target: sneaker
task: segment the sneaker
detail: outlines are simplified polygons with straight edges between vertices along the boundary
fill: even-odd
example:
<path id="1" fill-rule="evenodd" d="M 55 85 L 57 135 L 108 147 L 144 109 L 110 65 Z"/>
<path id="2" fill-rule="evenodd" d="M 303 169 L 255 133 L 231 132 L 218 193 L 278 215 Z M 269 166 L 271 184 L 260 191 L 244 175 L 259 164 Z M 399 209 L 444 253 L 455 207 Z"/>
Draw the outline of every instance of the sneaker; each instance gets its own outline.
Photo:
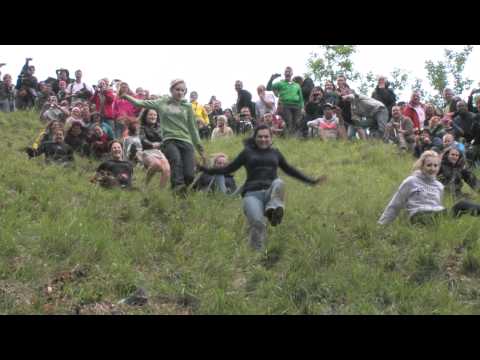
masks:
<path id="1" fill-rule="evenodd" d="M 275 208 L 270 208 L 266 210 L 265 215 L 269 221 L 272 226 L 276 226 L 280 224 L 282 222 L 284 213 L 284 209 L 282 207 L 279 207 Z"/>

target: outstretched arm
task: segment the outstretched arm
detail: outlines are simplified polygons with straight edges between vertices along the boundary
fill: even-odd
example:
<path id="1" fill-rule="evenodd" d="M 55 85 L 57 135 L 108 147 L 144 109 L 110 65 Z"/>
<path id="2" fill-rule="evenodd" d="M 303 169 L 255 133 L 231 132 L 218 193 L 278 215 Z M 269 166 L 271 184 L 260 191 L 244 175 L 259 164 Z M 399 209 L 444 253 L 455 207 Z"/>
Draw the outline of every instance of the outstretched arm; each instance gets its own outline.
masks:
<path id="1" fill-rule="evenodd" d="M 244 150 L 228 165 L 226 167 L 220 168 L 207 168 L 203 166 L 199 166 L 199 169 L 207 174 L 212 175 L 222 175 L 230 174 L 236 171 L 245 164 L 245 150 Z"/>

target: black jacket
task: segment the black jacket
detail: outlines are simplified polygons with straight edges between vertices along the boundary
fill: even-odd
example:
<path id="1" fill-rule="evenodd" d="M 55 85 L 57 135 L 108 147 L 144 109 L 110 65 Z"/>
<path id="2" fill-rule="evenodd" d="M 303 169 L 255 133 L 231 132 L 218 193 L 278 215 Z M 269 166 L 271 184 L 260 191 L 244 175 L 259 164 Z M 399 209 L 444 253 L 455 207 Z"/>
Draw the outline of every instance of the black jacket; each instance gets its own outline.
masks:
<path id="1" fill-rule="evenodd" d="M 389 112 L 390 115 L 392 107 L 396 104 L 396 98 L 397 98 L 394 92 L 391 88 L 388 87 L 384 88 L 379 88 L 377 87 L 372 94 L 372 98 L 373 98 L 383 103 L 387 108 Z"/>
<path id="2" fill-rule="evenodd" d="M 314 184 L 315 180 L 303 174 L 298 170 L 288 164 L 282 153 L 278 149 L 272 148 L 265 150 L 260 149 L 250 142 L 247 142 L 243 151 L 227 166 L 223 168 L 212 168 L 208 169 L 204 167 L 199 167 L 201 171 L 211 175 L 220 174 L 230 174 L 236 171 L 243 166 L 246 168 L 247 176 L 246 182 L 243 186 L 242 197 L 246 192 L 265 190 L 269 188 L 274 180 L 278 178 L 277 171 L 279 166 L 285 173 L 306 183 Z"/>
<path id="3" fill-rule="evenodd" d="M 155 127 L 149 126 L 143 125 L 145 126 L 141 126 L 139 136 L 144 150 L 148 150 L 153 149 L 153 143 L 156 142 L 162 142 L 162 138 L 160 126 Z"/>
<path id="4" fill-rule="evenodd" d="M 46 163 L 54 162 L 60 164 L 66 163 L 74 161 L 74 157 L 73 150 L 69 145 L 65 143 L 59 144 L 55 142 L 51 141 L 47 141 L 42 143 L 34 154 L 34 156 L 39 156 L 45 153 L 45 159 Z"/>
<path id="5" fill-rule="evenodd" d="M 453 120 L 455 127 L 455 137 L 464 137 L 468 143 L 473 139 L 472 128 L 476 117 L 474 113 L 467 112 L 465 113 L 457 113 Z"/>
<path id="6" fill-rule="evenodd" d="M 255 105 L 252 101 L 252 97 L 251 93 L 246 90 L 243 89 L 238 92 L 238 96 L 236 105 L 237 111 L 239 114 L 243 107 L 248 107 L 250 110 L 252 116 L 255 116 Z"/>
<path id="7" fill-rule="evenodd" d="M 450 191 L 456 195 L 461 195 L 461 189 L 463 185 L 464 180 L 473 190 L 478 191 L 479 189 L 479 184 L 475 175 L 471 171 L 466 168 L 465 164 L 465 160 L 463 155 L 460 151 L 460 157 L 457 162 L 458 163 L 453 164 L 448 160 L 448 156 L 451 150 L 450 148 L 443 154 L 440 170 L 437 176 L 439 181 L 444 185 L 446 189 Z"/>
<path id="8" fill-rule="evenodd" d="M 133 171 L 133 165 L 128 161 L 107 160 L 100 165 L 97 170 L 97 173 L 104 172 L 109 173 L 115 177 L 120 185 L 120 186 L 125 187 L 130 187 L 132 183 Z"/>

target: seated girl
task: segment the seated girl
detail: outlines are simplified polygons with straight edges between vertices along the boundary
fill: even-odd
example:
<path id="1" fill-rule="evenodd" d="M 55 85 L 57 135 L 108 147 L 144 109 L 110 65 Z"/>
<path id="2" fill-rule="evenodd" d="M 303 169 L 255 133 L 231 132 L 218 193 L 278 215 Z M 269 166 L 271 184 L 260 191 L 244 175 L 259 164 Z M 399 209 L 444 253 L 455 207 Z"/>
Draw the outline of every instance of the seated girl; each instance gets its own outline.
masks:
<path id="1" fill-rule="evenodd" d="M 464 180 L 473 190 L 478 192 L 480 189 L 480 184 L 473 172 L 466 168 L 464 155 L 455 147 L 452 147 L 443 152 L 440 170 L 438 174 L 438 179 L 445 187 L 448 190 L 457 198 L 461 198 L 466 195 L 461 192 Z"/>
<path id="2" fill-rule="evenodd" d="M 229 174 L 223 175 L 222 174 L 216 175 L 208 175 L 207 173 L 203 173 L 197 182 L 195 183 L 194 188 L 196 190 L 208 192 L 214 192 L 218 191 L 225 194 L 232 194 L 236 191 L 237 187 L 233 175 Z M 224 168 L 229 163 L 227 154 L 220 153 L 213 156 L 209 165 L 213 168 Z"/>
<path id="3" fill-rule="evenodd" d="M 437 180 L 437 175 L 440 169 L 440 157 L 435 151 L 429 150 L 423 153 L 414 165 L 414 173 L 404 180 L 377 222 L 383 226 L 394 221 L 402 209 L 407 209 L 411 224 L 427 224 L 438 218 L 442 215 L 446 214 L 447 210 L 442 204 L 444 185 Z M 480 205 L 466 200 L 461 200 L 453 206 L 452 211 L 453 216 L 458 217 L 466 213 L 476 216 L 480 216 Z"/>
<path id="4" fill-rule="evenodd" d="M 102 159 L 107 152 L 108 154 L 108 148 L 109 150 L 108 144 L 109 140 L 106 134 L 102 129 L 101 125 L 97 125 L 88 131 L 87 140 L 88 145 L 89 143 L 89 154 L 93 156 L 98 159 Z"/>
<path id="5" fill-rule="evenodd" d="M 69 145 L 64 142 L 64 133 L 63 128 L 57 128 L 53 135 L 53 140 L 44 142 L 39 146 L 37 150 L 29 153 L 30 157 L 36 157 L 45 154 L 45 162 L 48 164 L 52 163 L 60 165 L 68 166 L 74 161 L 74 157 L 73 150 Z"/>

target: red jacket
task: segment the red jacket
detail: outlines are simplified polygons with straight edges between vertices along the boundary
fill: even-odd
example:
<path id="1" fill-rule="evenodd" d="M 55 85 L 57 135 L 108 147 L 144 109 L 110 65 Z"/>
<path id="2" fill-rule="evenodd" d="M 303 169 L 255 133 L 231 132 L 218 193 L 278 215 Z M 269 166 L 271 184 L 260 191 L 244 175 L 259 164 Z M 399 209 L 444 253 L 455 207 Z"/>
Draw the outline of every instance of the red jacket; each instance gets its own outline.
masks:
<path id="1" fill-rule="evenodd" d="M 115 94 L 114 96 L 113 90 L 109 89 L 104 92 L 105 98 L 104 109 L 103 114 L 100 110 L 100 97 L 97 91 L 96 93 L 95 93 L 91 99 L 91 100 L 96 106 L 96 110 L 101 113 L 102 117 L 109 118 L 107 119 L 112 119 L 114 118 L 113 109 L 113 103 L 115 99 Z"/>
<path id="2" fill-rule="evenodd" d="M 403 115 L 409 117 L 412 121 L 415 129 L 420 129 L 420 123 L 418 115 L 416 111 L 410 103 L 408 103 L 404 110 Z M 425 111 L 425 106 L 424 104 L 420 104 L 420 105 Z"/>

